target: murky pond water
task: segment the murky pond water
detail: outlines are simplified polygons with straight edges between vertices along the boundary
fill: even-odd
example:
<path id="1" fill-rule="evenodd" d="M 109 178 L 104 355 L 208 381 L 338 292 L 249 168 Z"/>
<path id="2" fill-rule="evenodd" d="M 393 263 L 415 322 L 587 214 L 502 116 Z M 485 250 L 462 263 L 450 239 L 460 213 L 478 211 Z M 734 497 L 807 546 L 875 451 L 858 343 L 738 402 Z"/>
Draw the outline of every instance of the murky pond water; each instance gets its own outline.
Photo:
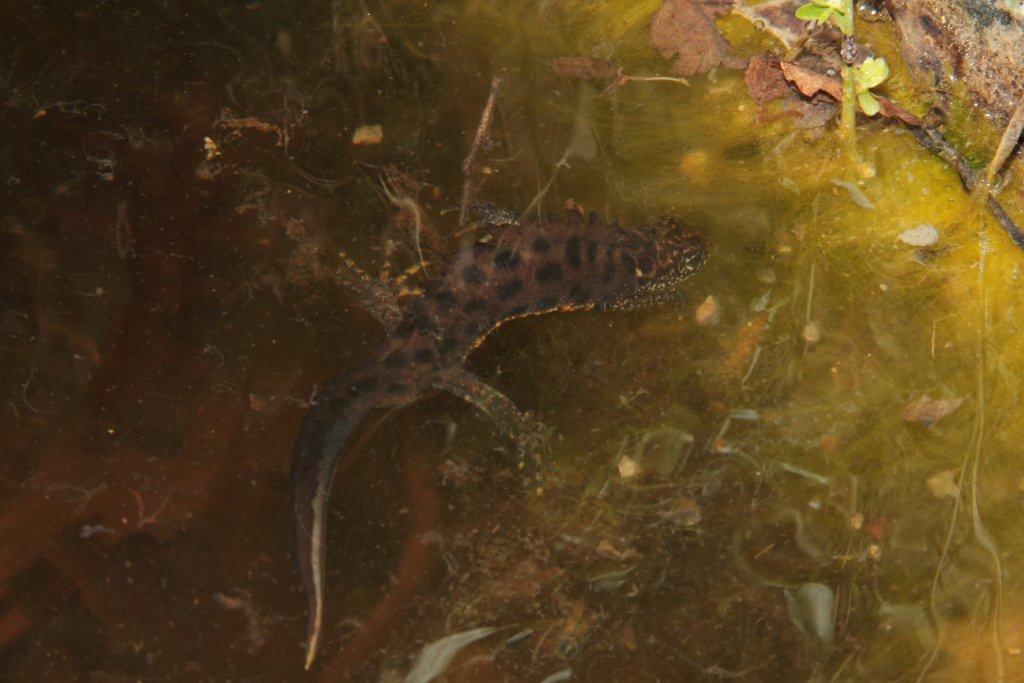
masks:
<path id="1" fill-rule="evenodd" d="M 464 634 L 443 680 L 1015 680 L 1024 676 L 1022 515 L 1022 254 L 962 190 L 955 174 L 899 126 L 862 121 L 859 147 L 878 173 L 865 181 L 840 157 L 833 131 L 808 130 L 751 100 L 741 71 L 722 68 L 684 83 L 635 80 L 616 88 L 555 73 L 550 60 L 576 54 L 612 60 L 632 76 L 668 73 L 647 38 L 657 2 L 322 2 L 181 3 L 159 0 L 139 5 L 107 2 L 24 4 L 5 12 L 3 82 L 0 380 L 3 387 L 0 472 L 0 678 L 7 680 L 401 680 L 426 645 Z M 501 78 L 492 124 L 472 176 L 475 200 L 529 212 L 561 211 L 567 200 L 634 226 L 670 214 L 703 231 L 712 257 L 678 302 L 638 312 L 581 312 L 529 318 L 502 326 L 469 360 L 470 369 L 547 424 L 547 473 L 539 484 L 516 469 L 512 446 L 481 414 L 443 394 L 380 417 L 349 452 L 335 483 L 328 524 L 325 639 L 312 673 L 303 672 L 306 606 L 295 564 L 288 499 L 291 444 L 316 387 L 374 353 L 384 332 L 337 279 L 343 251 L 374 276 L 390 258 L 396 271 L 455 248 L 466 158 L 493 78 Z M 886 93 L 920 109 L 887 24 L 865 24 L 866 40 L 895 66 Z M 999 135 L 965 109 L 954 132 L 968 157 L 986 160 Z M 775 43 L 734 15 L 718 25 L 743 56 Z M 1024 217 L 1024 195 L 1012 176 L 999 197 L 1012 215 Z"/>

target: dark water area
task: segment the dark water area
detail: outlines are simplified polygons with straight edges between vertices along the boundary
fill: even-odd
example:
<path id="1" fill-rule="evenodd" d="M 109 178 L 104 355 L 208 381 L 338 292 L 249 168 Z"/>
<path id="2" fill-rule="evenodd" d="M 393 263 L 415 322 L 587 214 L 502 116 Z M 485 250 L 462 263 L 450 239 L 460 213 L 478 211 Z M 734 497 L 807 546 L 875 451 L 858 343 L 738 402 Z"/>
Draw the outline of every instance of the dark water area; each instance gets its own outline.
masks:
<path id="1" fill-rule="evenodd" d="M 646 38 L 656 3 L 154 1 L 17 3 L 4 7 L 0 46 L 0 453 L 0 679 L 13 681 L 304 680 L 428 680 L 416 655 L 454 633 L 467 638 L 437 680 L 996 680 L 1020 673 L 1021 438 L 1020 258 L 964 197 L 953 173 L 898 130 L 864 123 L 861 140 L 879 175 L 868 184 L 849 180 L 828 136 L 802 138 L 789 116 L 765 122 L 736 72 L 722 71 L 689 84 L 632 82 L 617 93 L 558 77 L 548 64 L 559 55 L 615 56 L 635 74 L 665 71 Z M 539 482 L 517 469 L 512 443 L 472 408 L 443 393 L 366 421 L 340 467 L 328 516 L 325 637 L 314 669 L 304 672 L 307 609 L 294 553 L 288 494 L 292 443 L 318 386 L 373 354 L 385 333 L 338 277 L 349 259 L 371 274 L 434 265 L 458 247 L 464 166 L 493 77 L 502 79 L 493 125 L 472 178 L 475 199 L 518 210 L 560 211 L 568 199 L 630 225 L 671 214 L 705 232 L 712 258 L 676 303 L 641 312 L 586 312 L 530 318 L 505 325 L 470 357 L 469 369 L 544 420 L 552 473 Z M 940 226 L 940 246 L 913 251 L 895 237 L 922 222 Z M 734 16 L 720 22 L 733 44 L 754 49 L 768 39 Z M 907 419 L 906 407 L 926 395 L 946 400 L 933 420 Z M 892 39 L 874 27 L 878 49 L 894 52 Z M 1004 201 L 1016 212 L 1024 195 L 1011 188 Z"/>

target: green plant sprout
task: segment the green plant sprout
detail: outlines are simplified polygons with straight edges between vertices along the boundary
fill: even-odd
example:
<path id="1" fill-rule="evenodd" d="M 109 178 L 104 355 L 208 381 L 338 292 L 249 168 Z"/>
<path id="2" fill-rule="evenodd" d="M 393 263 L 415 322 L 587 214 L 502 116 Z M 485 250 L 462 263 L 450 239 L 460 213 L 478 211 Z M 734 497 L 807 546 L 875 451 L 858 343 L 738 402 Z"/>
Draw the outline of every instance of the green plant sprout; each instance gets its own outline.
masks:
<path id="1" fill-rule="evenodd" d="M 831 19 L 844 35 L 852 35 L 854 26 L 853 21 L 853 15 L 847 7 L 843 0 L 811 0 L 813 1 L 798 8 L 795 14 L 797 18 L 807 21 L 813 21 L 819 24 L 825 24 Z"/>
<path id="2" fill-rule="evenodd" d="M 858 104 L 861 111 L 868 116 L 875 116 L 880 111 L 880 103 L 870 89 L 882 83 L 889 76 L 889 68 L 884 58 L 866 58 L 863 63 L 852 67 L 852 72 Z"/>
<path id="3" fill-rule="evenodd" d="M 854 65 L 857 49 L 854 37 L 855 9 L 853 0 L 812 0 L 796 9 L 796 18 L 822 24 L 831 22 L 842 32 L 843 38 L 840 52 L 843 62 L 841 73 L 843 92 L 840 114 L 839 136 L 846 155 L 867 175 L 873 175 L 869 167 L 861 161 L 856 144 L 856 113 L 858 106 L 865 115 L 874 116 L 880 110 L 880 103 L 870 90 L 884 81 L 889 75 L 889 67 L 883 58 L 869 58 L 859 65 Z"/>

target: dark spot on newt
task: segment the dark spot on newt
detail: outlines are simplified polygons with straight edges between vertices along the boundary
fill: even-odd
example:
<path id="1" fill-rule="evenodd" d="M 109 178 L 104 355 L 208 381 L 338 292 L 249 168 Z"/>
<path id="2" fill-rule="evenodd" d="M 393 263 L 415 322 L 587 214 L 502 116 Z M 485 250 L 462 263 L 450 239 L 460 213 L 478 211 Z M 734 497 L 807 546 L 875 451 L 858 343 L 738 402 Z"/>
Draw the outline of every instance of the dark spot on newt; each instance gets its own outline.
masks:
<path id="1" fill-rule="evenodd" d="M 550 283 L 560 281 L 563 276 L 562 268 L 557 263 L 549 263 L 540 267 L 536 272 L 535 276 L 537 281 L 541 283 Z"/>
<path id="2" fill-rule="evenodd" d="M 569 293 L 570 300 L 574 303 L 583 303 L 589 300 L 591 295 L 591 290 L 578 283 L 574 283 L 570 288 Z"/>
<path id="3" fill-rule="evenodd" d="M 581 253 L 581 239 L 578 235 L 574 235 L 565 243 L 565 250 L 566 260 L 572 268 L 577 270 L 582 266 Z"/>
<path id="4" fill-rule="evenodd" d="M 379 384 L 377 378 L 372 376 L 366 376 L 353 382 L 350 388 L 351 393 L 367 393 L 371 392 L 377 388 Z"/>
<path id="5" fill-rule="evenodd" d="M 494 257 L 494 262 L 496 266 L 505 269 L 511 269 L 517 267 L 521 261 L 519 254 L 510 250 L 503 250 L 496 253 Z"/>
<path id="6" fill-rule="evenodd" d="M 544 236 L 537 236 L 532 243 L 532 249 L 535 253 L 542 254 L 548 252 L 551 246 L 551 242 Z"/>
<path id="7" fill-rule="evenodd" d="M 486 277 L 484 272 L 477 265 L 468 265 L 462 269 L 460 274 L 462 279 L 466 284 L 473 285 L 478 285 L 483 283 Z"/>
<path id="8" fill-rule="evenodd" d="M 623 253 L 621 257 L 622 266 L 627 277 L 635 275 L 636 267 L 636 262 L 632 256 L 627 253 Z"/>
<path id="9" fill-rule="evenodd" d="M 553 308 L 557 306 L 558 302 L 558 298 L 554 296 L 546 296 L 541 298 L 538 302 L 538 310 L 545 310 Z"/>
<path id="10" fill-rule="evenodd" d="M 616 272 L 616 268 L 615 264 L 613 260 L 609 260 L 606 264 L 602 277 L 602 284 L 610 284 L 614 280 Z"/>
<path id="11" fill-rule="evenodd" d="M 643 275 L 648 275 L 652 273 L 654 269 L 654 261 L 648 256 L 644 255 L 639 258 L 637 262 L 637 267 Z"/>
<path id="12" fill-rule="evenodd" d="M 523 281 L 518 279 L 508 281 L 499 286 L 497 293 L 498 298 L 503 301 L 506 301 L 512 298 L 518 294 L 523 290 Z"/>
<path id="13" fill-rule="evenodd" d="M 463 311 L 468 314 L 473 314 L 481 312 L 487 309 L 487 302 L 485 299 L 478 297 L 474 297 L 467 302 L 463 307 Z"/>
<path id="14" fill-rule="evenodd" d="M 383 363 L 386 367 L 393 368 L 401 368 L 406 364 L 407 360 L 405 355 L 401 350 L 396 350 L 389 354 L 384 358 Z"/>
<path id="15" fill-rule="evenodd" d="M 590 240 L 592 241 L 588 241 L 587 247 L 586 249 L 587 259 L 590 264 L 594 264 L 596 260 L 600 245 L 597 241 Z"/>
<path id="16" fill-rule="evenodd" d="M 455 349 L 459 344 L 459 338 L 451 335 L 443 337 L 439 344 L 439 350 L 443 353 L 448 353 Z"/>
<path id="17" fill-rule="evenodd" d="M 451 291 L 445 290 L 440 290 L 433 295 L 434 300 L 441 306 L 448 309 L 452 308 L 457 304 L 457 299 Z"/>
<path id="18" fill-rule="evenodd" d="M 429 348 L 418 348 L 412 354 L 414 362 L 419 363 L 429 363 L 433 358 L 433 354 Z"/>
<path id="19" fill-rule="evenodd" d="M 494 246 L 492 244 L 483 242 L 475 242 L 472 247 L 474 255 L 478 256 L 490 253 L 494 250 Z"/>

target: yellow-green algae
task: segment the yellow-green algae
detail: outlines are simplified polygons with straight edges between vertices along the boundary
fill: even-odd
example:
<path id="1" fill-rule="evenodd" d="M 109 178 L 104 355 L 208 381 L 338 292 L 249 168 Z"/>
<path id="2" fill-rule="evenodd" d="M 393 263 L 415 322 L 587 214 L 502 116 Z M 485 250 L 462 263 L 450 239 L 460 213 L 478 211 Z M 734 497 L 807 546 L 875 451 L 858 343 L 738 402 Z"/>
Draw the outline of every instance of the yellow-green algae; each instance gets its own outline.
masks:
<path id="1" fill-rule="evenodd" d="M 798 131 L 788 117 L 763 124 L 738 72 L 722 69 L 690 83 L 631 83 L 614 90 L 562 78 L 550 70 L 550 58 L 583 54 L 612 60 L 634 75 L 665 74 L 668 66 L 651 51 L 646 33 L 659 2 L 476 2 L 440 7 L 430 19 L 446 37 L 442 66 L 466 131 L 473 130 L 491 76 L 504 79 L 494 136 L 510 154 L 490 164 L 480 195 L 507 206 L 526 207 L 556 175 L 536 210 L 558 210 L 567 198 L 630 223 L 666 213 L 679 216 L 707 232 L 712 257 L 682 306 L 638 315 L 536 320 L 504 332 L 482 349 L 474 366 L 556 428 L 550 452 L 559 472 L 549 492 L 527 501 L 523 527 L 541 528 L 550 542 L 561 532 L 600 529 L 628 546 L 637 498 L 607 492 L 629 489 L 613 465 L 650 428 L 695 432 L 702 457 L 668 479 L 689 492 L 706 485 L 715 461 L 739 463 L 773 487 L 771 504 L 720 511 L 743 543 L 796 512 L 826 554 L 759 580 L 782 586 L 820 579 L 855 604 L 839 618 L 858 643 L 814 662 L 813 671 L 840 679 L 1010 677 L 1022 672 L 1020 553 L 1024 428 L 1020 413 L 1022 256 L 987 214 L 965 196 L 954 173 L 897 124 L 862 120 L 859 137 L 864 157 L 877 166 L 877 177 L 862 182 L 839 156 L 832 129 L 817 137 Z M 887 24 L 861 24 L 867 41 L 893 65 L 893 77 L 881 91 L 919 112 L 928 98 L 911 84 Z M 955 112 L 953 138 L 982 163 L 998 136 L 966 105 Z M 901 420 L 902 407 L 923 395 L 966 399 L 960 408 L 931 427 Z M 731 16 L 719 22 L 738 50 L 748 55 L 773 43 L 741 19 Z M 769 320 L 742 368 L 727 367 L 747 322 Z M 724 315 L 717 328 L 700 330 L 692 321 L 693 308 L 709 294 L 719 299 Z M 917 249 L 898 240 L 901 233 L 922 223 L 937 227 L 941 237 L 933 248 Z M 937 497 L 926 484 L 930 475 L 953 468 L 957 498 Z M 1000 195 L 1013 215 L 1024 216 L 1017 182 Z M 668 628 L 682 605 L 664 605 L 664 612 L 638 616 Z M 715 441 L 727 410 L 753 411 L 757 419 L 736 421 Z M 450 613 L 486 617 L 466 607 L 478 597 L 453 595 Z M 719 565 L 723 586 L 736 567 L 717 556 L 696 561 Z M 838 182 L 855 184 L 874 208 L 865 208 Z M 822 332 L 816 344 L 801 337 L 810 321 Z M 700 577 L 715 592 L 714 573 Z M 647 672 L 673 670 L 648 664 Z M 644 556 L 623 565 L 644 565 Z"/>

